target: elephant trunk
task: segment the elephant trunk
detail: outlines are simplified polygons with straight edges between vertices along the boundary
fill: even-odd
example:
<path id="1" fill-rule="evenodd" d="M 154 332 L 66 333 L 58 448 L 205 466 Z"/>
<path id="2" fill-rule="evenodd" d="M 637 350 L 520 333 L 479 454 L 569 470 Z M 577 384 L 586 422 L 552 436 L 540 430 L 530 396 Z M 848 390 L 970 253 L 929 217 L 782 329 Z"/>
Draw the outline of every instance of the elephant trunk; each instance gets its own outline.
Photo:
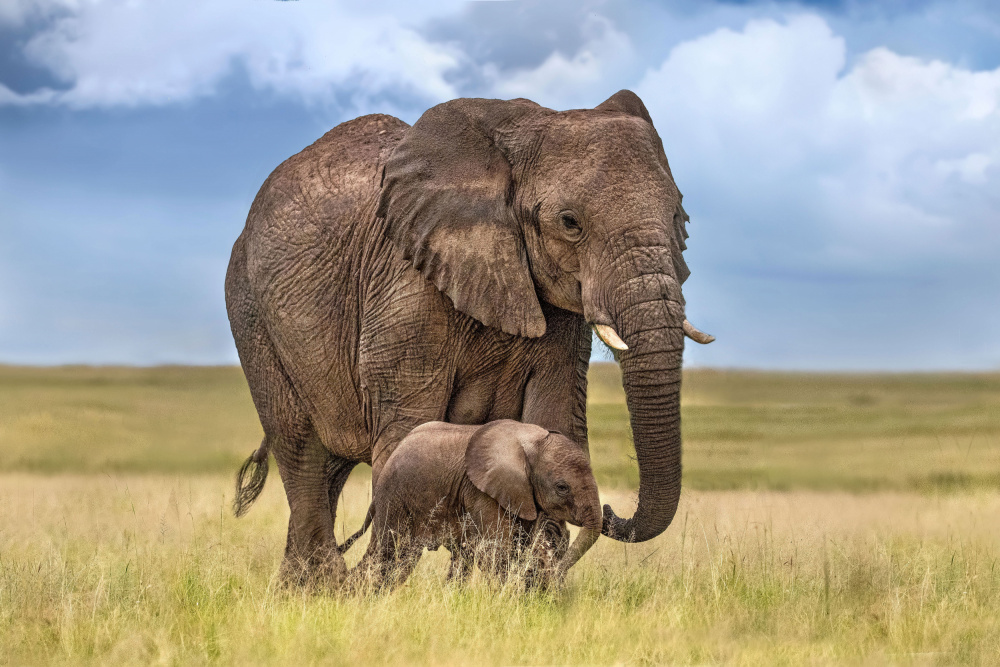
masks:
<path id="1" fill-rule="evenodd" d="M 590 494 L 589 502 L 585 504 L 581 529 L 577 536 L 559 563 L 558 570 L 562 577 L 594 544 L 601 534 L 602 521 L 601 508 L 597 487 L 595 483 Z"/>
<path id="2" fill-rule="evenodd" d="M 604 506 L 603 534 L 623 542 L 640 542 L 654 538 L 668 527 L 676 512 L 681 488 L 681 443 L 680 398 L 681 372 L 684 343 L 684 301 L 666 243 L 649 243 L 634 243 L 619 256 L 616 286 L 603 300 L 610 305 L 600 314 L 611 321 L 628 347 L 615 353 L 621 367 L 639 471 L 640 484 L 636 511 L 630 519 L 619 518 L 608 504 Z"/>

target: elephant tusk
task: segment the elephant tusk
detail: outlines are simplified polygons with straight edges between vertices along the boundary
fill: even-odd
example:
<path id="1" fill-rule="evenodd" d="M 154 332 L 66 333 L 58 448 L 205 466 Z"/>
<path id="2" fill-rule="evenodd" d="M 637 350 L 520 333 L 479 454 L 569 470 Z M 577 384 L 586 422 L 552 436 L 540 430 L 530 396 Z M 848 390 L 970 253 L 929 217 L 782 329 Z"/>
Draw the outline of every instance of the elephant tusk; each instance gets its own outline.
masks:
<path id="1" fill-rule="evenodd" d="M 592 324 L 593 329 L 602 342 L 609 347 L 616 350 L 623 351 L 629 349 L 627 345 L 610 325 L 596 324 Z"/>
<path id="2" fill-rule="evenodd" d="M 696 328 L 686 319 L 683 321 L 683 330 L 685 335 L 700 344 L 708 344 L 717 339 L 713 336 L 702 332 Z"/>

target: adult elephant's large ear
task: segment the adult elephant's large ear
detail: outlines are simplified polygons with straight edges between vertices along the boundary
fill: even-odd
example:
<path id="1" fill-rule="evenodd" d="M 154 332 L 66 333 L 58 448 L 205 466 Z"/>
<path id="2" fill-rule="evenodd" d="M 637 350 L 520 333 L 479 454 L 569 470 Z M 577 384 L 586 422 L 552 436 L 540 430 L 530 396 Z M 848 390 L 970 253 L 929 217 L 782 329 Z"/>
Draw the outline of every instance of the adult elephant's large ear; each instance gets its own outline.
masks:
<path id="1" fill-rule="evenodd" d="M 616 111 L 639 117 L 646 121 L 651 125 L 653 124 L 647 109 L 639 96 L 630 90 L 623 89 L 613 95 L 594 109 L 605 111 Z"/>
<path id="2" fill-rule="evenodd" d="M 407 132 L 384 167 L 378 215 L 385 218 L 389 236 L 413 266 L 450 298 L 456 308 L 485 324 L 515 335 L 539 338 L 545 331 L 546 325 L 529 267 L 522 231 L 514 212 L 514 182 L 505 144 L 515 135 L 517 122 L 542 108 L 525 100 L 503 101 L 497 100 L 459 99 L 430 108 Z"/>
<path id="3" fill-rule="evenodd" d="M 502 420 L 485 425 L 472 435 L 466 451 L 466 471 L 469 478 L 478 489 L 495 500 L 509 512 L 527 520 L 535 520 L 537 516 L 526 447 L 532 447 L 539 436 L 544 437 L 549 433 L 538 427 L 508 420 Z M 537 429 L 538 433 L 529 432 L 525 427 Z"/>

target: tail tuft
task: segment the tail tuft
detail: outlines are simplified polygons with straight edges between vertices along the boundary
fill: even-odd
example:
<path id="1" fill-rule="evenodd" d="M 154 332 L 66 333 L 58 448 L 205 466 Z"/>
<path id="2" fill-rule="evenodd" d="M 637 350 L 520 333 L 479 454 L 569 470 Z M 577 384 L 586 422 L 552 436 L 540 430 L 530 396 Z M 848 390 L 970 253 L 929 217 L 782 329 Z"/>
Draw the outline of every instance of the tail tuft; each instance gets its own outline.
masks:
<path id="1" fill-rule="evenodd" d="M 233 514 L 238 518 L 245 514 L 264 488 L 269 469 L 267 441 L 265 437 L 260 446 L 243 464 L 236 475 L 236 492 L 233 502 Z"/>

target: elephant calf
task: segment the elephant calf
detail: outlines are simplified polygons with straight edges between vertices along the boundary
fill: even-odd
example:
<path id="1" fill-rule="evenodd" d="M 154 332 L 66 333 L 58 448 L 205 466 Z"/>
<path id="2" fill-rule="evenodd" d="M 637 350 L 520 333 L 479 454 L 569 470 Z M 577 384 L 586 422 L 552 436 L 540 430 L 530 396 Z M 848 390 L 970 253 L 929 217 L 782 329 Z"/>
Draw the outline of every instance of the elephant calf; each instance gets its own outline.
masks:
<path id="1" fill-rule="evenodd" d="M 451 577 L 466 578 L 475 561 L 487 572 L 504 578 L 514 560 L 526 555 L 529 573 L 550 572 L 559 578 L 594 544 L 601 531 L 602 517 L 597 486 L 586 454 L 569 438 L 541 427 L 510 420 L 500 420 L 475 426 L 430 422 L 411 430 L 388 459 L 377 480 L 368 519 L 373 528 L 371 542 L 352 579 L 358 582 L 358 575 L 372 577 L 376 585 L 397 586 L 409 576 L 425 548 L 434 549 L 444 545 L 452 554 Z M 567 550 L 565 534 L 559 523 L 564 521 L 583 528 L 574 543 Z M 564 551 L 556 562 L 546 561 L 545 552 Z"/>

